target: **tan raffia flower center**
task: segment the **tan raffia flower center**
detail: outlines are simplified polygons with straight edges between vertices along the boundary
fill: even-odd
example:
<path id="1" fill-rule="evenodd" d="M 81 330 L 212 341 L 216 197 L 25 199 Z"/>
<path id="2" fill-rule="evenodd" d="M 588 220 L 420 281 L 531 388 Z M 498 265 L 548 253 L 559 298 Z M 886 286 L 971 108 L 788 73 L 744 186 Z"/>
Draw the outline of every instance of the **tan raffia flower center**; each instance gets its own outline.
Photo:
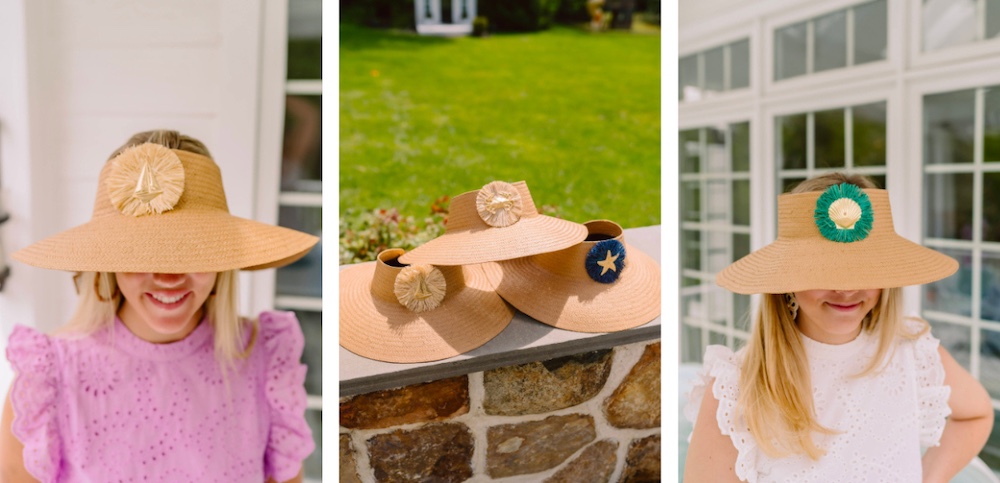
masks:
<path id="1" fill-rule="evenodd" d="M 479 192 L 476 199 L 477 211 L 485 223 L 494 227 L 504 227 L 512 225 L 518 221 L 522 213 L 522 200 L 516 187 L 511 184 L 501 181 L 494 181 L 484 186 Z"/>
<path id="2" fill-rule="evenodd" d="M 394 292 L 399 302 L 413 312 L 418 313 L 433 309 L 439 306 L 446 293 L 446 283 L 445 278 L 441 271 L 430 265 L 411 265 L 402 269 L 395 279 L 394 286 Z"/>
<path id="3" fill-rule="evenodd" d="M 862 211 L 860 205 L 855 201 L 849 198 L 841 198 L 831 203 L 828 211 L 829 217 L 835 224 L 837 229 L 853 229 L 855 225 L 862 215 Z"/>
<path id="4" fill-rule="evenodd" d="M 112 205 L 122 213 L 136 217 L 151 214 L 158 214 L 173 209 L 183 192 L 184 186 L 184 168 L 177 154 L 164 146 L 153 143 L 146 143 L 128 148 L 112 160 L 112 168 L 106 181 L 106 185 Z"/>

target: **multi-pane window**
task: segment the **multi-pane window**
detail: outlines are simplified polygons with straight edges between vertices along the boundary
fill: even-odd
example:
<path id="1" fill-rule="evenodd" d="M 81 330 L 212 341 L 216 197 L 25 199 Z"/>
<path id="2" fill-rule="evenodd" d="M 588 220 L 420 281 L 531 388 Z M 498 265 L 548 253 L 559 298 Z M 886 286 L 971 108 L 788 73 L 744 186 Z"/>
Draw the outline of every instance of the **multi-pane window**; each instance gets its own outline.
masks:
<path id="1" fill-rule="evenodd" d="M 955 258 L 961 266 L 956 274 L 944 280 L 924 286 L 922 292 L 923 316 L 932 324 L 934 333 L 959 363 L 966 367 L 986 388 L 993 400 L 994 407 L 1000 407 L 1000 86 L 925 95 L 923 101 L 924 244 Z M 992 468 L 1000 467 L 1000 429 L 995 429 L 981 456 Z"/>
<path id="2" fill-rule="evenodd" d="M 870 176 L 881 187 L 886 187 L 886 102 L 866 104 L 779 116 L 775 117 L 776 164 L 780 192 L 786 192 L 803 180 L 825 172 L 842 171 Z"/>
<path id="3" fill-rule="evenodd" d="M 749 39 L 743 39 L 720 46 L 688 55 L 679 59 L 679 101 L 694 101 L 722 92 L 749 87 L 750 79 L 749 59 L 750 55 Z"/>
<path id="4" fill-rule="evenodd" d="M 322 44 L 321 0 L 294 0 L 289 2 L 284 128 L 282 150 L 278 224 L 319 236 L 322 229 L 322 166 L 321 162 Z M 301 260 L 275 271 L 275 307 L 280 310 L 292 310 L 298 317 L 306 340 L 302 361 L 308 367 L 305 384 L 308 397 L 306 416 L 313 433 L 316 449 L 304 463 L 305 481 L 320 481 L 322 476 L 322 279 L 322 241 Z"/>
<path id="5" fill-rule="evenodd" d="M 680 151 L 681 265 L 682 361 L 701 361 L 704 347 L 709 344 L 723 344 L 736 348 L 748 337 L 750 296 L 732 293 L 715 285 L 715 275 L 729 264 L 750 252 L 750 125 L 748 121 L 719 126 L 685 130 L 680 132 L 679 147 Z"/>
<path id="6" fill-rule="evenodd" d="M 922 14 L 922 51 L 932 51 L 998 37 L 1000 33 L 1000 0 L 924 0 Z"/>
<path id="7" fill-rule="evenodd" d="M 887 9 L 886 0 L 876 0 L 826 14 L 776 29 L 774 33 L 774 81 L 835 69 L 853 66 L 885 59 L 887 46 Z"/>

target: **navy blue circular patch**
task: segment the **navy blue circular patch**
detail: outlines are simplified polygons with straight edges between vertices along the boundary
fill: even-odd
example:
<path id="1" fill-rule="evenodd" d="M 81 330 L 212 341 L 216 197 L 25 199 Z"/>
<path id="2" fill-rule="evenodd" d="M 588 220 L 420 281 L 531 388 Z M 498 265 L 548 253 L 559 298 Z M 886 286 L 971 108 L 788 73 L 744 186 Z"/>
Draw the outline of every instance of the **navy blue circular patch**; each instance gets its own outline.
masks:
<path id="1" fill-rule="evenodd" d="M 617 280 L 624 268 L 624 263 L 626 254 L 624 245 L 617 240 L 613 239 L 599 241 L 589 251 L 585 261 L 585 266 L 590 277 L 594 280 L 601 283 L 612 283 Z"/>

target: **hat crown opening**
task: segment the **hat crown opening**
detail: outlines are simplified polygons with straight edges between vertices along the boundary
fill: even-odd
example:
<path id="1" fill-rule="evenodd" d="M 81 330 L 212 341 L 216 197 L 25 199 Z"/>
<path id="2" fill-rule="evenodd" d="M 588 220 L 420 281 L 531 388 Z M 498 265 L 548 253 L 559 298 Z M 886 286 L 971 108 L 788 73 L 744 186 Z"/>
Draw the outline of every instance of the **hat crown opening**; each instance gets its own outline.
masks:
<path id="1" fill-rule="evenodd" d="M 402 263 L 397 259 L 406 251 L 398 248 L 383 250 L 377 257 L 374 274 L 371 283 L 370 291 L 374 297 L 386 302 L 399 304 L 394 288 L 397 277 L 402 270 L 411 265 Z M 446 292 L 442 304 L 466 286 L 464 274 L 461 266 L 434 266 L 444 275 L 446 286 Z"/>
<path id="2" fill-rule="evenodd" d="M 554 274 L 574 278 L 589 280 L 590 278 L 587 271 L 585 261 L 591 249 L 599 242 L 612 239 L 618 241 L 624 246 L 625 242 L 623 229 L 617 223 L 607 220 L 595 220 L 584 223 L 588 230 L 587 238 L 583 242 L 565 249 L 533 256 L 535 263 L 540 267 Z"/>
<path id="3" fill-rule="evenodd" d="M 505 227 L 491 227 L 480 216 L 476 201 L 480 190 L 475 190 L 458 195 L 452 199 L 450 205 L 446 233 L 467 230 L 501 229 Z M 521 208 L 519 220 L 539 215 L 524 180 L 510 184 L 517 188 L 520 198 Z M 514 226 L 518 223 L 515 222 L 507 226 Z"/>
<path id="4" fill-rule="evenodd" d="M 154 218 L 184 211 L 218 211 L 229 212 L 221 176 L 221 171 L 214 161 L 209 157 L 187 151 L 173 149 L 181 161 L 185 174 L 183 191 L 171 210 L 158 214 L 143 215 L 137 218 L 150 217 Z M 107 181 L 115 167 L 114 158 L 107 161 L 101 171 L 92 215 L 94 219 L 109 216 L 132 216 L 121 213 L 113 204 L 108 190 Z"/>
<path id="5" fill-rule="evenodd" d="M 802 193 L 788 193 L 780 195 L 778 201 L 778 239 L 807 239 L 835 243 L 826 239 L 821 233 L 816 223 L 815 212 L 817 202 L 823 192 L 818 191 Z M 867 238 L 858 242 L 895 235 L 888 192 L 882 189 L 863 189 L 871 201 L 873 221 L 871 230 Z"/>

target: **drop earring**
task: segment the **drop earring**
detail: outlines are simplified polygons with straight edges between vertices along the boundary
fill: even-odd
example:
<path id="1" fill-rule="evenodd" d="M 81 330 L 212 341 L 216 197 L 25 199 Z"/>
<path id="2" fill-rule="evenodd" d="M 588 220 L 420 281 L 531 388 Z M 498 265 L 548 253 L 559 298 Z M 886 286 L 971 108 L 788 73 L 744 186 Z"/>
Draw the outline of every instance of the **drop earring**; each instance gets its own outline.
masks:
<path id="1" fill-rule="evenodd" d="M 786 305 L 789 311 L 792 321 L 796 320 L 798 312 L 799 306 L 795 297 L 794 293 L 786 293 L 785 296 Z"/>

